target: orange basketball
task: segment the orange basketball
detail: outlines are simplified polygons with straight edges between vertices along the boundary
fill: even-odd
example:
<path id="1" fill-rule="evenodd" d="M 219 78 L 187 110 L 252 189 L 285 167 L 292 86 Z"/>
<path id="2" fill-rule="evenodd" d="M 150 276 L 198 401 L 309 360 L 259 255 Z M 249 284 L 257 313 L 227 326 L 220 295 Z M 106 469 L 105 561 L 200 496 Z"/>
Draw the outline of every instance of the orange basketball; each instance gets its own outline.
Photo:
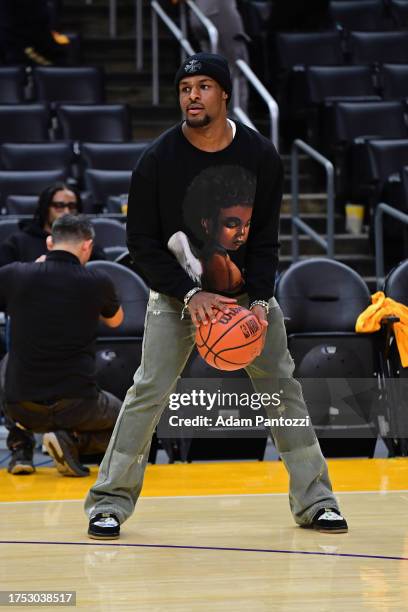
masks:
<path id="1" fill-rule="evenodd" d="M 262 328 L 256 316 L 249 310 L 240 306 L 229 306 L 229 314 L 224 314 L 218 322 L 200 326 L 196 333 L 196 345 L 199 353 L 208 364 L 218 369 L 233 371 L 249 365 L 259 353 L 262 346 Z"/>

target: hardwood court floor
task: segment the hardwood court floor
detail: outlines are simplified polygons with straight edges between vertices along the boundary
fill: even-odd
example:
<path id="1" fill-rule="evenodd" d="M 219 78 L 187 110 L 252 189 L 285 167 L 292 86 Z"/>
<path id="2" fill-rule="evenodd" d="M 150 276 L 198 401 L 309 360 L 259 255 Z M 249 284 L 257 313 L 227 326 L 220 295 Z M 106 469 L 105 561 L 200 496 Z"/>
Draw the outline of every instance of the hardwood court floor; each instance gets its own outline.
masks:
<path id="1" fill-rule="evenodd" d="M 243 611 L 327 612 L 367 610 L 381 612 L 408 610 L 408 459 L 384 460 L 329 460 L 333 483 L 350 526 L 350 533 L 343 535 L 320 534 L 295 527 L 288 510 L 287 481 L 283 466 L 278 462 L 174 465 L 149 466 L 142 498 L 135 513 L 122 529 L 122 539 L 108 543 L 89 540 L 85 534 L 87 521 L 83 514 L 81 498 L 94 478 L 70 479 L 59 477 L 52 468 L 42 468 L 32 477 L 13 477 L 0 470 L 0 507 L 1 535 L 0 590 L 76 590 L 78 609 L 100 611 L 134 610 L 138 612 Z"/>

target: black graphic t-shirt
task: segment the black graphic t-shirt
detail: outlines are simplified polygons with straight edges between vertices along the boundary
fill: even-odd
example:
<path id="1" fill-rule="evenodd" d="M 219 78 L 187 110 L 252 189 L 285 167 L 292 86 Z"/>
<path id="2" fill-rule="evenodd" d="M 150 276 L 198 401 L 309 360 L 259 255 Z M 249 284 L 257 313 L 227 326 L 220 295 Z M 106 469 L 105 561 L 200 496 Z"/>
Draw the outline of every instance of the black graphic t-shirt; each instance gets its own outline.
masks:
<path id="1" fill-rule="evenodd" d="M 260 299 L 266 300 L 273 296 L 279 249 L 278 234 L 283 175 L 281 161 L 271 142 L 237 121 L 235 138 L 224 150 L 210 153 L 196 148 L 185 138 L 180 124 L 167 131 L 149 147 L 140 160 L 133 174 L 129 196 L 127 229 L 129 250 L 136 269 L 152 289 L 182 300 L 189 289 L 199 285 L 206 290 L 227 295 L 234 295 L 247 291 L 251 300 Z"/>

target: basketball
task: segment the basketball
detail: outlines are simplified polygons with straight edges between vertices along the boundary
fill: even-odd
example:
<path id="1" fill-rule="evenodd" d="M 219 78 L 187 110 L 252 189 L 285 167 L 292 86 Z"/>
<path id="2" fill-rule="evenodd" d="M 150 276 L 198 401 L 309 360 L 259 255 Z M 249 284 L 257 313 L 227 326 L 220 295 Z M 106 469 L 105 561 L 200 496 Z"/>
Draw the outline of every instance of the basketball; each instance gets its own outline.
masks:
<path id="1" fill-rule="evenodd" d="M 196 346 L 201 357 L 211 366 L 218 369 L 231 371 L 243 368 L 250 364 L 260 352 L 262 345 L 262 333 L 263 329 L 255 315 L 249 310 L 240 306 L 232 306 L 229 313 L 224 313 L 219 321 L 200 326 L 196 333 Z"/>

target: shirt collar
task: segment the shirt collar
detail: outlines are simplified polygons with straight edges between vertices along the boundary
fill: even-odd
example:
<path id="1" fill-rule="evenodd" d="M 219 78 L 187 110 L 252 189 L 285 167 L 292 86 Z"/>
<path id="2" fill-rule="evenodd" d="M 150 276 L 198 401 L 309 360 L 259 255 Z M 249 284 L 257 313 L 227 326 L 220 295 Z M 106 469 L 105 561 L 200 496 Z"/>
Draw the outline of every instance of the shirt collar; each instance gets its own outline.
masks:
<path id="1" fill-rule="evenodd" d="M 81 263 L 77 257 L 71 253 L 67 251 L 63 250 L 54 250 L 47 253 L 46 258 L 47 261 L 56 261 L 69 263 L 74 264 L 81 265 Z"/>

